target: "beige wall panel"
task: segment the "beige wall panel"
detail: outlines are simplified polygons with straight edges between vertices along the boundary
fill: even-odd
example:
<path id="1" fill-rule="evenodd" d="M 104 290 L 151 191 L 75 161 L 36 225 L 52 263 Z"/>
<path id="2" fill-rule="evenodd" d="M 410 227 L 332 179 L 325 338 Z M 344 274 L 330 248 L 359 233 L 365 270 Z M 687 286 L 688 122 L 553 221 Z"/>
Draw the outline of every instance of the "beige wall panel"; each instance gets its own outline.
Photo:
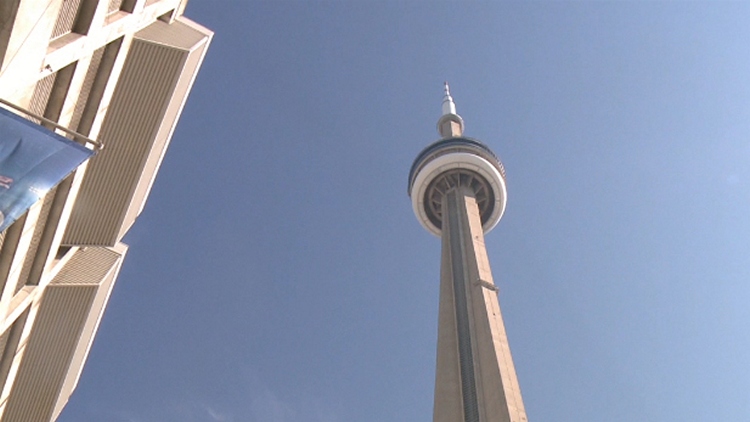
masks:
<path id="1" fill-rule="evenodd" d="M 181 33 L 198 32 L 189 26 L 176 22 L 171 25 L 156 22 L 147 29 L 137 34 L 133 41 L 98 137 L 107 146 L 89 164 L 63 242 L 72 245 L 95 245 L 110 246 L 117 243 L 134 221 L 144 204 L 157 169 L 203 54 L 208 35 L 194 36 L 199 41 L 189 49 L 163 44 L 173 37 L 172 30 Z"/>
<path id="2" fill-rule="evenodd" d="M 72 357 L 69 369 L 64 380 L 53 411 L 53 421 L 57 417 L 67 403 L 70 396 L 76 387 L 92 344 L 104 311 L 109 299 L 127 250 L 127 246 L 121 243 L 115 247 L 119 256 L 111 269 L 104 277 L 92 302 L 91 308 Z M 59 277 L 59 284 L 54 285 L 65 285 L 67 281 Z M 93 280 L 100 274 L 94 274 Z"/>
<path id="3" fill-rule="evenodd" d="M 122 238 L 129 229 L 143 209 L 159 168 L 166 152 L 173 133 L 184 105 L 208 46 L 206 35 L 191 28 L 178 21 L 170 26 L 178 26 L 182 30 L 174 32 L 186 33 L 181 42 L 187 46 L 192 46 L 192 50 L 188 56 L 185 64 L 185 68 L 175 86 L 175 95 L 166 110 L 162 120 L 164 124 L 160 126 L 153 149 L 154 153 L 150 154 L 147 159 L 142 174 L 135 191 L 133 205 L 128 210 L 124 219 L 125 223 L 121 228 L 118 238 Z M 195 39 L 195 43 L 185 43 L 184 40 Z M 167 34 L 169 38 L 173 38 L 175 34 Z M 164 42 L 167 40 L 158 40 Z"/>
<path id="4" fill-rule="evenodd" d="M 104 248 L 87 248 L 76 253 L 44 291 L 26 346 L 3 416 L 3 422 L 49 421 L 59 403 L 66 401 L 75 383 L 100 317 L 122 257 L 120 253 Z M 65 397 L 60 394 L 63 389 L 67 389 Z"/>

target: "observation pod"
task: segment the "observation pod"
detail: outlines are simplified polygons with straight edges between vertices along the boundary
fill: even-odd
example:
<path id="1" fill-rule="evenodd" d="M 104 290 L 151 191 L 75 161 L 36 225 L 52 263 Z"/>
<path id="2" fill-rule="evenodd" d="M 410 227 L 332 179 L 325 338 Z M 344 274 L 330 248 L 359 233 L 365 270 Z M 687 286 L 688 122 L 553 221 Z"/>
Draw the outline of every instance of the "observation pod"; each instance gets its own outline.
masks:
<path id="1" fill-rule="evenodd" d="M 442 233 L 442 204 L 446 193 L 449 189 L 460 186 L 466 186 L 473 191 L 480 213 L 483 232 L 487 233 L 495 227 L 505 212 L 507 193 L 504 167 L 495 154 L 485 145 L 477 140 L 460 136 L 441 139 L 428 146 L 417 156 L 410 170 L 408 192 L 412 202 L 413 211 L 422 226 L 431 233 L 439 237 Z M 442 117 L 459 117 L 452 121 L 445 119 L 449 123 L 459 124 L 460 117 L 452 113 Z M 463 123 L 461 119 L 458 134 L 463 130 Z"/>

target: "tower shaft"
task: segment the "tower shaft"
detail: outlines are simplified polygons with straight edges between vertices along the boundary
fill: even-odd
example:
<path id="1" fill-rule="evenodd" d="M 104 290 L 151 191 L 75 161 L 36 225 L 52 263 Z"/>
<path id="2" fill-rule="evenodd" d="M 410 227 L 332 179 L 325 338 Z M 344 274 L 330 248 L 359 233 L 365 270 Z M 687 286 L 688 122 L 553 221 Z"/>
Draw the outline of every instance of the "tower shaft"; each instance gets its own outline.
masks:
<path id="1" fill-rule="evenodd" d="M 459 185 L 447 191 L 442 202 L 442 253 L 437 362 L 434 413 L 434 422 L 527 422 L 526 416 L 502 318 L 485 246 L 480 212 L 472 190 L 466 186 Z"/>

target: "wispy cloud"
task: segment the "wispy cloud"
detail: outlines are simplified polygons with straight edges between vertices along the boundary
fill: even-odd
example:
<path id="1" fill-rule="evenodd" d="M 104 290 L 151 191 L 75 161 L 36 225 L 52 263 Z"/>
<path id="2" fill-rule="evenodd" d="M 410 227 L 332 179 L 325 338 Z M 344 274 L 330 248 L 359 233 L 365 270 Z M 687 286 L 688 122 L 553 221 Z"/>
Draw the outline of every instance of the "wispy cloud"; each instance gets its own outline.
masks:
<path id="1" fill-rule="evenodd" d="M 264 380 L 250 367 L 241 367 L 236 373 L 238 376 L 237 383 L 246 395 L 247 400 L 244 404 L 236 403 L 232 410 L 236 410 L 237 421 L 246 422 L 338 422 L 343 420 L 336 415 L 341 414 L 341 410 L 327 400 L 314 396 L 305 395 L 301 396 L 292 394 L 288 391 L 280 391 L 276 390 Z"/>
<path id="2" fill-rule="evenodd" d="M 231 387 L 226 392 L 209 389 L 196 394 L 183 395 L 179 397 L 162 397 L 146 406 L 141 406 L 136 409 L 90 409 L 91 415 L 96 414 L 98 419 L 120 422 L 341 422 L 342 409 L 329 401 L 318 397 L 306 395 L 302 396 L 291 394 L 287 391 L 275 391 L 266 383 L 249 371 L 241 371 L 236 372 L 237 378 L 225 380 Z"/>
<path id="3" fill-rule="evenodd" d="M 222 413 L 209 406 L 204 406 L 206 412 L 213 422 L 232 422 L 233 418 L 229 415 L 225 413 Z"/>
<path id="4" fill-rule="evenodd" d="M 166 415 L 166 420 L 170 421 L 189 422 L 234 422 L 235 420 L 232 413 L 215 404 L 209 404 L 210 400 L 182 399 L 165 410 L 168 415 Z M 162 421 L 165 420 L 163 417 L 158 420 Z"/>
<path id="5" fill-rule="evenodd" d="M 276 394 L 267 389 L 252 397 L 250 409 L 252 414 L 253 421 L 278 422 L 288 422 L 297 421 L 296 413 L 291 406 L 278 398 Z"/>

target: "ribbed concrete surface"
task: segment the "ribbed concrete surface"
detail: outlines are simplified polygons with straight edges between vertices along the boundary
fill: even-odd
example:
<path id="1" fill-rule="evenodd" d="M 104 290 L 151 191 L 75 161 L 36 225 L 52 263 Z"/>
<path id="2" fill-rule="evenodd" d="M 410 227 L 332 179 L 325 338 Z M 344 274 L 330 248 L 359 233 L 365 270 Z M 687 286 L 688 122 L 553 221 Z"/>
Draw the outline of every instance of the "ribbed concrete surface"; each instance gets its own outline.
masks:
<path id="1" fill-rule="evenodd" d="M 38 222 L 34 227 L 33 235 L 27 251 L 19 278 L 15 289 L 14 294 L 18 293 L 26 284 L 38 284 L 38 280 L 28 280 L 32 266 L 37 259 L 46 260 L 46 256 L 37 256 L 41 240 L 45 229 L 47 218 L 49 217 L 57 190 L 57 186 L 46 194 L 42 199 L 42 207 L 38 218 Z"/>
<path id="2" fill-rule="evenodd" d="M 3 335 L 4 339 L 4 343 L 3 347 L 0 351 L 2 355 L 0 359 L 0 384 L 3 388 L 3 394 L 6 393 L 4 388 L 11 370 L 12 365 L 20 342 L 22 332 L 29 315 L 30 311 L 28 308 L 23 312 L 21 313 L 13 323 L 6 331 Z M 2 396 L 3 400 L 5 400 L 6 396 Z"/>
<path id="3" fill-rule="evenodd" d="M 208 41 L 208 35 L 179 22 L 169 25 L 162 22 L 156 22 L 137 34 L 133 42 L 98 138 L 106 144 L 104 150 L 91 159 L 62 244 L 111 246 L 117 243 L 134 221 L 146 200 L 150 187 L 189 88 L 183 81 L 192 81 L 200 63 L 203 51 L 193 51 Z M 184 40 L 196 41 L 191 45 Z"/>
<path id="4" fill-rule="evenodd" d="M 53 73 L 39 80 L 36 85 L 29 108 L 30 111 L 38 115 L 43 115 L 53 87 L 56 79 L 57 73 Z"/>
<path id="5" fill-rule="evenodd" d="M 103 313 L 116 280 L 127 250 L 127 246 L 120 243 L 117 247 L 118 259 L 107 273 L 103 275 L 104 266 L 83 266 L 89 275 L 88 280 L 95 280 L 102 276 L 102 281 L 95 296 L 87 318 L 80 335 L 79 340 L 70 362 L 69 369 L 66 374 L 52 414 L 52 419 L 55 420 L 64 407 L 78 382 Z M 71 274 L 66 275 L 61 273 L 55 281 L 59 286 L 76 284 L 75 277 Z M 94 252 L 101 252 L 97 247 Z M 100 259 L 95 256 L 95 260 Z"/>
<path id="6" fill-rule="evenodd" d="M 103 308 L 111 290 L 111 286 L 122 258 L 121 254 L 107 248 L 89 248 L 77 252 L 47 287 L 41 300 L 31 333 L 27 341 L 25 352 L 3 415 L 3 422 L 49 421 L 59 402 L 66 402 L 71 390 L 71 378 L 77 379 Z M 61 394 L 67 383 L 67 394 Z"/>
<path id="7" fill-rule="evenodd" d="M 53 30 L 51 38 L 53 39 L 71 32 L 76 18 L 81 0 L 64 0 L 63 2 Z"/>
<path id="8" fill-rule="evenodd" d="M 85 108 L 93 106 L 98 106 L 98 103 L 90 104 L 89 98 L 94 81 L 99 71 L 99 67 L 106 47 L 101 47 L 93 52 L 83 83 L 79 92 L 79 101 L 76 102 L 72 118 L 69 125 L 73 130 L 77 130 Z"/>
<path id="9" fill-rule="evenodd" d="M 135 34 L 135 38 L 144 41 L 148 41 L 177 49 L 188 50 L 192 50 L 206 40 L 207 34 L 183 22 L 176 21 L 171 24 L 167 24 L 162 22 L 156 22 Z"/>
<path id="10" fill-rule="evenodd" d="M 109 0 L 108 7 L 108 13 L 112 13 L 120 10 L 120 7 L 122 3 L 122 0 Z"/>
<path id="11" fill-rule="evenodd" d="M 22 217 L 18 223 L 0 235 L 0 287 L 4 287 L 3 306 L 12 310 L 0 336 L 0 386 L 5 387 L 0 399 L 0 421 L 48 421 L 56 419 L 75 388 L 127 247 L 118 242 L 142 209 L 184 103 L 213 33 L 179 16 L 171 23 L 152 21 L 155 17 L 175 9 L 179 15 L 184 7 L 182 0 L 138 1 L 138 12 L 118 14 L 118 19 L 106 19 L 104 14 L 122 9 L 133 12 L 136 0 L 0 0 L 0 63 L 5 65 L 0 83 L 2 97 L 55 120 L 62 115 L 71 128 L 93 133 L 108 145 L 91 163 L 87 171 L 77 173 L 74 188 L 76 203 L 67 204 L 57 232 L 42 230 L 49 208 L 47 201 L 33 209 L 36 214 L 41 211 L 40 224 L 34 229 L 34 218 Z M 50 266 L 41 286 L 25 286 L 28 280 L 38 279 L 40 261 L 56 249 L 62 236 L 62 246 L 89 245 L 85 248 L 74 249 Z M 15 282 L 4 286 L 8 273 Z M 80 66 L 87 61 L 92 56 L 87 69 Z M 6 61 L 13 56 L 13 67 Z M 71 206 L 70 225 L 66 224 Z"/>

